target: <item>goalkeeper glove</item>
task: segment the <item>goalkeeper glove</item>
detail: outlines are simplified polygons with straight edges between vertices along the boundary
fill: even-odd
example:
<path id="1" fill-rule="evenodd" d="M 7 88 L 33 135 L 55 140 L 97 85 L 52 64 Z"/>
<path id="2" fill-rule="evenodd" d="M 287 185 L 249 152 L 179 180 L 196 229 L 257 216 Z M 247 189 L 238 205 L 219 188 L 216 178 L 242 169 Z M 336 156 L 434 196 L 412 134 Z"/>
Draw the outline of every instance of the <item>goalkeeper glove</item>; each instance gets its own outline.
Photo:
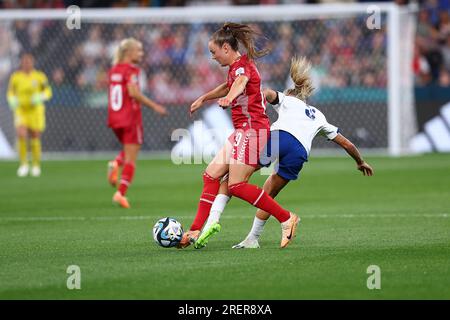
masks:
<path id="1" fill-rule="evenodd" d="M 19 103 L 18 98 L 15 96 L 9 96 L 7 100 L 8 100 L 8 104 L 11 110 L 13 111 L 18 107 Z"/>
<path id="2" fill-rule="evenodd" d="M 43 94 L 39 93 L 34 93 L 36 94 L 33 94 L 31 101 L 34 107 L 35 106 L 41 104 L 44 100 Z"/>

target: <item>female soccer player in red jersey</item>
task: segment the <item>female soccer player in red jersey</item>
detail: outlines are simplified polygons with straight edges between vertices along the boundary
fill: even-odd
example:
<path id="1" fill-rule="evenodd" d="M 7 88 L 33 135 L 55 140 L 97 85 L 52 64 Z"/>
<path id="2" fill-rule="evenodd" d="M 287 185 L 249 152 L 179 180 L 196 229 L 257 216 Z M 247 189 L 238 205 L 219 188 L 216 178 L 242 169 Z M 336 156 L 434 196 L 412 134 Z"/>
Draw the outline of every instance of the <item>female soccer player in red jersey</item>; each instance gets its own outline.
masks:
<path id="1" fill-rule="evenodd" d="M 123 146 L 122 150 L 114 160 L 108 163 L 108 179 L 111 185 L 115 187 L 119 184 L 117 192 L 113 195 L 113 201 L 124 208 L 129 208 L 130 204 L 125 196 L 128 188 L 132 181 L 135 172 L 136 162 L 143 140 L 143 130 L 141 108 L 141 104 L 143 104 L 161 115 L 166 115 L 167 111 L 164 107 L 156 103 L 141 93 L 139 85 L 139 75 L 140 71 L 137 65 L 142 61 L 143 55 L 143 44 L 134 38 L 128 38 L 121 42 L 116 52 L 112 68 L 109 72 L 109 92 L 108 115 L 108 126 L 111 128 L 118 139 Z M 122 171 L 120 183 L 118 183 L 119 171 L 122 167 Z"/>
<path id="2" fill-rule="evenodd" d="M 281 247 L 285 247 L 294 236 L 299 220 L 298 216 L 284 209 L 263 190 L 254 185 L 249 184 L 248 180 L 259 166 L 258 162 L 260 154 L 266 145 L 270 132 L 270 126 L 268 117 L 265 112 L 265 101 L 261 88 L 261 79 L 253 60 L 266 54 L 266 50 L 258 51 L 254 44 L 256 32 L 246 25 L 234 23 L 226 23 L 213 34 L 208 44 L 213 59 L 217 61 L 222 67 L 229 66 L 227 81 L 199 98 L 191 105 L 191 114 L 202 107 L 203 103 L 209 100 L 220 98 L 218 102 L 221 107 L 226 108 L 231 107 L 232 119 L 235 131 L 205 170 L 203 177 L 203 190 L 199 202 L 197 214 L 189 231 L 185 233 L 178 247 L 182 248 L 187 246 L 198 238 L 201 228 L 208 217 L 211 206 L 219 190 L 221 178 L 228 173 L 228 187 L 231 195 L 242 199 L 274 216 L 282 224 L 282 234 Z M 239 44 L 246 48 L 247 54 L 242 55 L 239 51 Z"/>

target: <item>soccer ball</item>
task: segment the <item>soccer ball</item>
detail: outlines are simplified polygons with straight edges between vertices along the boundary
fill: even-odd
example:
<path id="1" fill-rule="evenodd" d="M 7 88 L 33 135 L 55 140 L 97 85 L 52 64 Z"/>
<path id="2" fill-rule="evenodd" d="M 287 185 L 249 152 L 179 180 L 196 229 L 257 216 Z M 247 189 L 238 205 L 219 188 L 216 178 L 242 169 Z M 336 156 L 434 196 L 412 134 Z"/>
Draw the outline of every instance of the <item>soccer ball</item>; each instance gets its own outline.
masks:
<path id="1" fill-rule="evenodd" d="M 153 228 L 153 237 L 156 243 L 163 247 L 167 248 L 176 246 L 181 240 L 183 235 L 183 231 L 182 226 L 176 219 L 168 217 L 160 219 Z"/>

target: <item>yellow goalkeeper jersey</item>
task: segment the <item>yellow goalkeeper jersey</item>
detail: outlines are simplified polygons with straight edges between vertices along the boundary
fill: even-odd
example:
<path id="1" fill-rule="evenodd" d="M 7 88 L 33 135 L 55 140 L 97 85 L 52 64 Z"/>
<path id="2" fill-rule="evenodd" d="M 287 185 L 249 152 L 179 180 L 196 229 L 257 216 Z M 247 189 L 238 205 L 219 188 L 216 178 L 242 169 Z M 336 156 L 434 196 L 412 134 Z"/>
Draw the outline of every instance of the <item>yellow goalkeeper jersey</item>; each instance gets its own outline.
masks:
<path id="1" fill-rule="evenodd" d="M 34 70 L 27 74 L 22 71 L 17 71 L 12 74 L 9 82 L 8 93 L 8 99 L 12 97 L 17 98 L 18 104 L 18 108 L 29 109 L 33 107 L 44 106 L 44 101 L 49 100 L 52 96 L 52 90 L 48 82 L 47 76 L 42 71 Z M 41 99 L 38 99 L 38 104 L 33 104 L 33 98 L 40 94 Z"/>

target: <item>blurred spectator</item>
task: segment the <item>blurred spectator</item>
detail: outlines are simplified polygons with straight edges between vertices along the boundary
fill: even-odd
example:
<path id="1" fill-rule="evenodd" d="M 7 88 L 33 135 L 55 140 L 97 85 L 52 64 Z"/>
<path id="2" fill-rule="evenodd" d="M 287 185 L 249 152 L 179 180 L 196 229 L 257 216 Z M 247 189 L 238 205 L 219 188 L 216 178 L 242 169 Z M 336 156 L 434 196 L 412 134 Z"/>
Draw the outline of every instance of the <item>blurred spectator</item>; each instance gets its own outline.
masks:
<path id="1" fill-rule="evenodd" d="M 103 48 L 104 48 L 100 26 L 96 25 L 96 26 L 92 27 L 89 33 L 89 36 L 88 40 L 84 43 L 83 48 L 83 54 L 85 57 L 94 59 L 99 58 L 104 56 Z"/>
<path id="2" fill-rule="evenodd" d="M 440 41 L 445 41 L 446 37 L 450 35 L 450 19 L 448 10 L 441 10 L 439 13 L 439 20 L 436 26 L 437 32 L 438 32 L 438 36 Z"/>
<path id="3" fill-rule="evenodd" d="M 107 70 L 114 52 L 122 38 L 133 36 L 143 41 L 146 54 L 141 70 L 149 77 L 144 87 L 153 98 L 166 104 L 187 104 L 201 92 L 207 91 L 222 81 L 226 71 L 211 59 L 207 46 L 210 35 L 217 27 L 217 23 L 179 24 L 164 23 L 144 24 L 130 23 L 116 24 L 104 23 L 100 24 L 85 22 L 80 32 L 72 32 L 62 26 L 63 22 L 37 20 L 33 21 L 15 21 L 13 28 L 0 25 L 0 84 L 7 76 L 12 64 L 11 57 L 22 51 L 38 51 L 37 62 L 47 73 L 51 74 L 55 87 L 63 86 L 87 92 L 99 92 L 107 88 Z M 350 16 L 342 19 L 321 19 L 275 22 L 255 22 L 251 26 L 269 38 L 262 39 L 258 46 L 270 46 L 270 54 L 257 61 L 264 85 L 283 90 L 287 84 L 286 76 L 289 72 L 290 59 L 294 54 L 307 56 L 312 63 L 312 77 L 316 88 L 335 88 L 354 87 L 387 88 L 386 29 L 371 33 L 361 26 L 361 17 Z M 428 0 L 418 13 L 418 22 L 413 65 L 416 85 L 424 86 L 433 83 L 445 85 L 449 82 L 450 64 L 450 29 L 449 8 L 443 5 L 442 1 Z M 66 6 L 69 2 L 88 7 L 109 6 L 118 7 L 193 4 L 195 1 L 117 1 L 109 2 L 90 0 L 71 1 L 8 0 L 0 2 L 1 8 Z M 287 0 L 267 0 L 263 1 L 239 1 L 240 4 L 259 3 L 269 4 L 294 2 Z M 226 4 L 235 1 L 219 0 L 210 3 Z"/>
<path id="4" fill-rule="evenodd" d="M 448 69 L 443 68 L 440 73 L 439 80 L 438 84 L 443 87 L 450 87 L 450 73 L 448 70 Z"/>
<path id="5" fill-rule="evenodd" d="M 425 85 L 430 83 L 432 79 L 430 70 L 430 66 L 427 60 L 422 53 L 422 49 L 416 41 L 416 44 L 414 48 L 413 69 L 415 76 L 415 84 L 421 86 Z"/>
<path id="6" fill-rule="evenodd" d="M 446 41 L 444 45 L 443 44 L 442 53 L 444 62 L 444 66 L 446 70 L 450 70 L 450 34 L 449 34 L 446 39 Z"/>

